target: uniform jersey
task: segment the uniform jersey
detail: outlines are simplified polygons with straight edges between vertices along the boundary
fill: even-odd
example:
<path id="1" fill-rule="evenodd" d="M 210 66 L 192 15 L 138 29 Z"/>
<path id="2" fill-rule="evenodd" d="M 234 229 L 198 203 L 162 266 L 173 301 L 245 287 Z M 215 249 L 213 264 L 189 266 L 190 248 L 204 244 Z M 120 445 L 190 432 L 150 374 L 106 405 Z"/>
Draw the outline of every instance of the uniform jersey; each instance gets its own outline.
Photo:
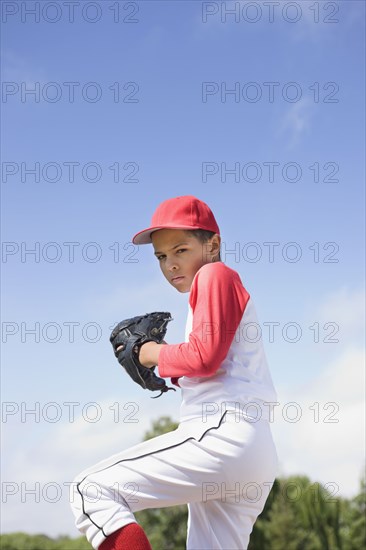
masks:
<path id="1" fill-rule="evenodd" d="M 161 377 L 171 377 L 172 383 L 179 385 L 182 391 L 180 418 L 181 422 L 197 419 L 216 422 L 224 410 L 236 411 L 253 420 L 261 418 L 270 419 L 270 404 L 277 401 L 277 396 L 268 366 L 254 303 L 250 295 L 243 285 L 238 273 L 222 262 L 204 264 L 196 273 L 190 289 L 184 343 L 163 346 L 160 351 L 158 369 Z"/>

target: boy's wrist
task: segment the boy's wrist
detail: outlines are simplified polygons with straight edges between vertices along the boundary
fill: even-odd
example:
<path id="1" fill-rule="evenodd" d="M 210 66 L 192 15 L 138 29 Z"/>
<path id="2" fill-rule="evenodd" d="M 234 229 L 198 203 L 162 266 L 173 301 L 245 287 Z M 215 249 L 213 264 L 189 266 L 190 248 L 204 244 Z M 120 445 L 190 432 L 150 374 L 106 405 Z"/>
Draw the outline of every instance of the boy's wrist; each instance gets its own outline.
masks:
<path id="1" fill-rule="evenodd" d="M 158 365 L 158 361 L 161 347 L 166 344 L 159 344 L 153 341 L 150 341 L 145 343 L 140 347 L 139 354 L 138 358 L 140 363 L 144 366 L 148 368 Z"/>

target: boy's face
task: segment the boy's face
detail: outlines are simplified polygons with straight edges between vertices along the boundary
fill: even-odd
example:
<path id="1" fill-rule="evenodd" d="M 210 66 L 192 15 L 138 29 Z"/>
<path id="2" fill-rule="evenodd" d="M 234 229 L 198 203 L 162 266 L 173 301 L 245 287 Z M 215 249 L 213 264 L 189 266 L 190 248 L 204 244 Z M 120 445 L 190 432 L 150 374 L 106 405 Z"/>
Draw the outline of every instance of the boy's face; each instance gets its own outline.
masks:
<path id="1" fill-rule="evenodd" d="M 210 242 L 202 244 L 195 236 L 178 229 L 161 229 L 153 232 L 151 236 L 154 249 L 154 253 L 158 260 L 161 269 L 168 282 L 180 292 L 185 293 L 190 291 L 191 285 L 196 272 L 204 265 L 211 262 L 210 246 Z"/>

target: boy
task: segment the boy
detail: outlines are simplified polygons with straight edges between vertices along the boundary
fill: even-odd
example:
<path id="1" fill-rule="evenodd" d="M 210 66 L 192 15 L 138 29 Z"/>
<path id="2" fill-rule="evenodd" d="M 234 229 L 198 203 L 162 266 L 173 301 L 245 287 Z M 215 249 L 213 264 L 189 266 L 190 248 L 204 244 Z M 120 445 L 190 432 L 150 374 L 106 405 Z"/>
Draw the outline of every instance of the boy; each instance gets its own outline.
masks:
<path id="1" fill-rule="evenodd" d="M 169 199 L 160 204 L 153 215 L 150 227 L 135 234 L 132 240 L 135 244 L 152 244 L 163 275 L 178 292 L 189 293 L 185 342 L 173 345 L 148 342 L 141 346 L 138 359 L 146 367 L 157 365 L 159 376 L 171 378 L 171 382 L 181 388 L 182 398 L 178 429 L 134 446 L 103 461 L 82 473 L 75 479 L 72 505 L 78 529 L 83 532 L 96 550 L 150 550 L 151 546 L 143 530 L 136 522 L 134 512 L 149 508 L 159 508 L 188 503 L 187 550 L 246 550 L 255 521 L 263 509 L 277 473 L 278 459 L 269 424 L 270 403 L 276 402 L 277 397 L 271 378 L 261 340 L 246 329 L 258 324 L 254 305 L 237 272 L 224 264 L 220 256 L 220 231 L 214 216 L 207 204 L 192 195 L 186 195 Z"/>

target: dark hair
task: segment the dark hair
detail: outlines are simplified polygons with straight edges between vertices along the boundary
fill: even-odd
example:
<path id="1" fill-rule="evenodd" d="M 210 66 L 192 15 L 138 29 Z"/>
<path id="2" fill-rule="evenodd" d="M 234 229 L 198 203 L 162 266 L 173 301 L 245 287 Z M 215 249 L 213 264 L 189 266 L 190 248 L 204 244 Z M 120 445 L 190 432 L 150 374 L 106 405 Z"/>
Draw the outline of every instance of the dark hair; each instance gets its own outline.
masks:
<path id="1" fill-rule="evenodd" d="M 216 234 L 215 232 L 201 229 L 196 229 L 192 230 L 184 230 L 185 232 L 194 236 L 195 237 L 203 244 L 207 242 Z M 220 251 L 218 257 L 215 261 L 221 261 L 221 258 Z"/>

